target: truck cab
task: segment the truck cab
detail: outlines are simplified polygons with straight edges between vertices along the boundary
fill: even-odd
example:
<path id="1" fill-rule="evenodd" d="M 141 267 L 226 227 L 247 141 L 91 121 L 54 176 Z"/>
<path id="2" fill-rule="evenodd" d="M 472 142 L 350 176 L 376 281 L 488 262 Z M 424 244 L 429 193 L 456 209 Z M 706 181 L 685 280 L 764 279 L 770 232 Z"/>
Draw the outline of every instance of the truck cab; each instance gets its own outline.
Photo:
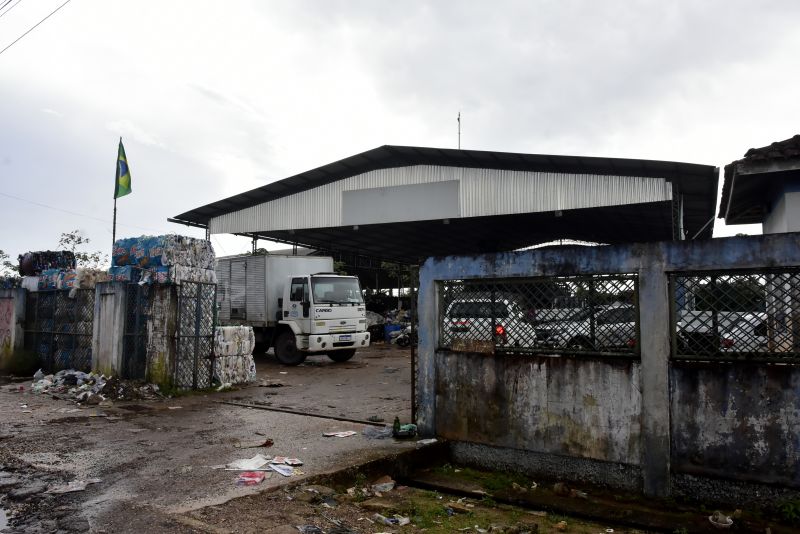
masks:
<path id="1" fill-rule="evenodd" d="M 276 316 L 278 326 L 273 343 L 277 360 L 287 365 L 300 365 L 309 354 L 325 354 L 334 361 L 341 362 L 351 359 L 358 348 L 369 347 L 370 336 L 367 331 L 366 310 L 358 278 L 330 273 L 291 275 L 285 285 Z"/>

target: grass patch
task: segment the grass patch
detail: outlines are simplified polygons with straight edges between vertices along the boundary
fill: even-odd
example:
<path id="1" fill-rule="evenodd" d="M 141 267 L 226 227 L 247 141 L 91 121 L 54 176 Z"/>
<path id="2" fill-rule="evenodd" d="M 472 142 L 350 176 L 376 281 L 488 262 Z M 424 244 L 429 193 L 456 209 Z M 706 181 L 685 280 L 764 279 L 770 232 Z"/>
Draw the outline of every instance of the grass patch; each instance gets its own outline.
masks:
<path id="1" fill-rule="evenodd" d="M 496 471 L 488 472 L 466 467 L 456 467 L 450 464 L 445 465 L 435 468 L 434 472 L 445 475 L 455 477 L 480 485 L 489 492 L 493 492 L 511 489 L 516 484 L 524 488 L 530 488 L 534 480 L 521 474 Z"/>

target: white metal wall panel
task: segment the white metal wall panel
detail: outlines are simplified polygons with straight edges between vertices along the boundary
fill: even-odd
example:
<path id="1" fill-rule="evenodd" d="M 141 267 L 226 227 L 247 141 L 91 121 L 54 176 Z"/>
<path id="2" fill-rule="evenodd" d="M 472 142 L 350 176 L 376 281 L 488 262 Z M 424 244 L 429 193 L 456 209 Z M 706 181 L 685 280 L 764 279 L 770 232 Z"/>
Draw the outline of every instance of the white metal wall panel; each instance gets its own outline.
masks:
<path id="1" fill-rule="evenodd" d="M 342 191 L 433 183 L 454 180 L 460 180 L 460 211 L 462 217 L 469 217 L 551 211 L 664 201 L 671 200 L 672 186 L 663 178 L 615 176 L 517 171 L 439 166 L 418 165 L 370 171 L 309 190 L 210 219 L 210 233 L 228 233 L 330 227 L 342 226 Z"/>
<path id="2" fill-rule="evenodd" d="M 245 259 L 247 260 L 246 278 L 246 317 L 249 324 L 267 322 L 266 311 L 266 297 L 265 276 L 266 256 L 252 256 Z"/>

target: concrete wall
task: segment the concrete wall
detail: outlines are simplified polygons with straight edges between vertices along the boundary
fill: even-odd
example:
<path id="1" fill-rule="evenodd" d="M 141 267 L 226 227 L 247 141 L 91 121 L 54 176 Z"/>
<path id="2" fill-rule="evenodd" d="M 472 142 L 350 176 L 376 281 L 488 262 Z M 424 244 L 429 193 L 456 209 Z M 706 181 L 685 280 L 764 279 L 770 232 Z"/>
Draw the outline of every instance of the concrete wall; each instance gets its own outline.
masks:
<path id="1" fill-rule="evenodd" d="M 15 289 L 0 289 L 0 369 L 6 369 L 15 352 L 23 349 L 24 343 L 24 329 L 26 298 L 26 291 L 20 287 Z"/>
<path id="2" fill-rule="evenodd" d="M 800 192 L 794 191 L 783 191 L 773 202 L 773 206 L 770 212 L 765 218 L 763 224 L 763 233 L 769 233 L 795 232 L 800 231 Z"/>
<path id="3" fill-rule="evenodd" d="M 436 407 L 437 435 L 451 440 L 466 441 L 504 447 L 638 465 L 641 453 L 641 433 L 640 420 L 641 404 L 639 362 L 619 359 L 608 361 L 539 357 L 495 357 L 477 354 L 441 352 L 436 355 Z"/>
<path id="4" fill-rule="evenodd" d="M 741 486 L 740 496 L 768 494 L 762 484 L 774 482 L 795 486 L 800 468 L 798 436 L 798 367 L 755 365 L 755 371 L 720 363 L 707 372 L 670 366 L 670 299 L 667 273 L 678 271 L 800 266 L 800 233 L 770 235 L 696 241 L 655 243 L 573 249 L 558 249 L 427 259 L 420 272 L 419 315 L 419 353 L 417 371 L 417 422 L 423 435 L 446 437 L 456 441 L 454 449 L 461 458 L 492 465 L 501 450 L 505 464 L 525 467 L 532 473 L 556 474 L 563 480 L 591 480 L 621 487 L 638 487 L 647 495 L 664 496 L 673 493 L 672 483 L 679 484 L 678 494 L 701 495 L 711 480 L 736 479 L 737 483 L 756 484 L 755 488 Z M 586 358 L 490 355 L 438 351 L 438 281 L 449 280 L 591 274 L 636 273 L 639 278 L 640 331 L 640 361 L 604 357 Z M 704 471 L 690 470 L 692 464 L 702 464 Z"/>
<path id="5" fill-rule="evenodd" d="M 147 359 L 146 380 L 162 387 L 172 387 L 174 380 L 176 349 L 177 315 L 177 296 L 175 286 L 154 285 L 151 289 L 151 313 L 147 323 Z"/>
<path id="6" fill-rule="evenodd" d="M 670 386 L 672 392 L 671 417 L 673 471 L 696 475 L 704 475 L 800 488 L 800 373 L 800 365 L 769 365 L 749 363 L 675 363 L 671 367 Z"/>

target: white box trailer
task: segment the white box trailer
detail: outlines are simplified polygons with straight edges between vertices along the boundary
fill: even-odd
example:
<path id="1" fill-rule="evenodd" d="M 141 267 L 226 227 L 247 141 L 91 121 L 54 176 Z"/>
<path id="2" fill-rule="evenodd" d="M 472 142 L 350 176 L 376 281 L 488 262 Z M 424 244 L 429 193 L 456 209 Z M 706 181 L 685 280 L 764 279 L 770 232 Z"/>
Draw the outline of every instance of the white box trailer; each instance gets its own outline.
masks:
<path id="1" fill-rule="evenodd" d="M 366 330 L 366 310 L 357 277 L 333 274 L 333 258 L 324 256 L 268 255 L 243 255 L 218 258 L 216 262 L 218 319 L 220 325 L 248 325 L 253 327 L 257 342 L 267 348 L 274 347 L 276 356 L 281 362 L 290 365 L 302 363 L 308 354 L 325 354 L 334 361 L 347 361 L 354 355 L 356 349 L 369 346 L 369 334 Z"/>

